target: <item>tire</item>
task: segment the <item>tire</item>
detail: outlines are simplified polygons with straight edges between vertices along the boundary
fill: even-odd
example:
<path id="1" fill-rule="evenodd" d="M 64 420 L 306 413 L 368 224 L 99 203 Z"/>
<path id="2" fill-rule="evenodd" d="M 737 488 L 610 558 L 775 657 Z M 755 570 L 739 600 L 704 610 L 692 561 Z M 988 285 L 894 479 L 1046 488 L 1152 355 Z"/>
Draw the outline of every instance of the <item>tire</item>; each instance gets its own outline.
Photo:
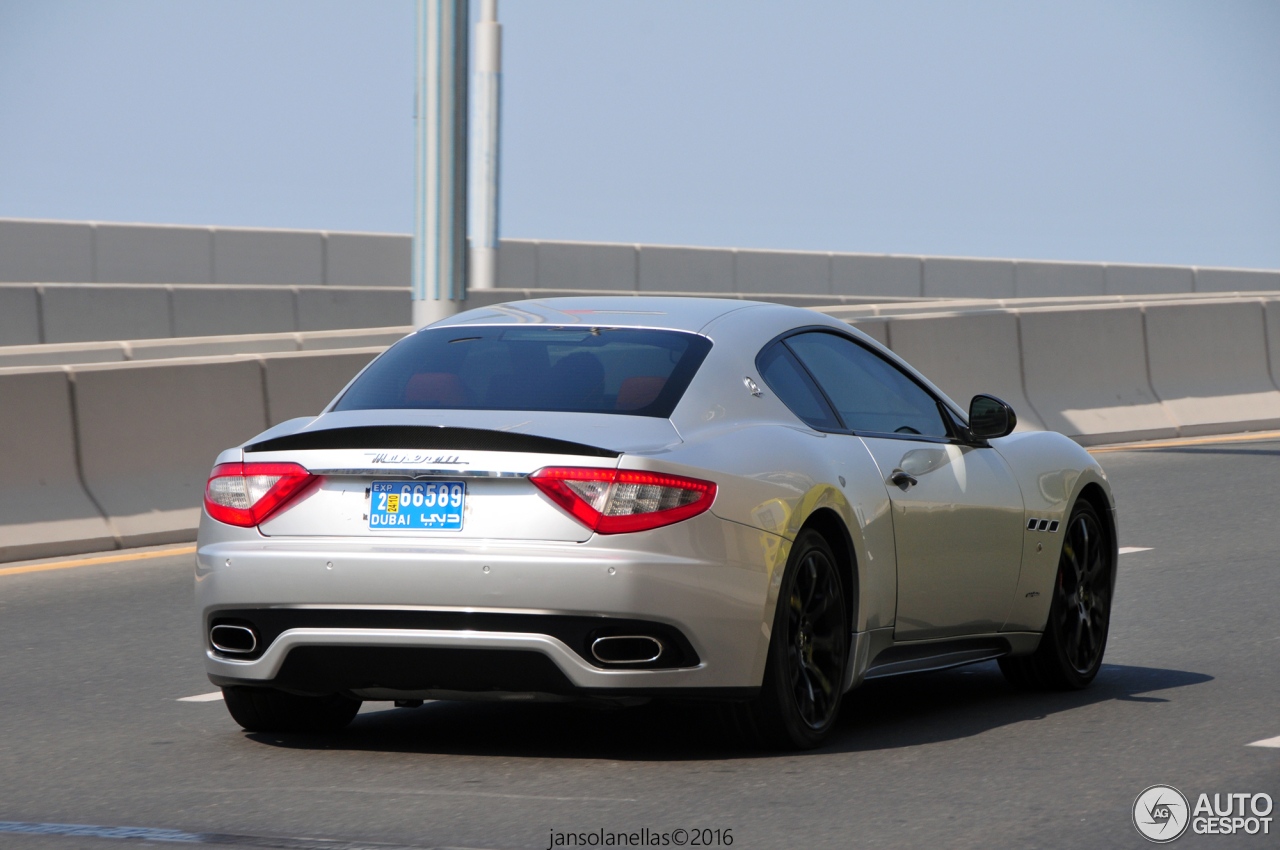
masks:
<path id="1" fill-rule="evenodd" d="M 335 732 L 347 726 L 359 710 L 361 701 L 340 695 L 314 697 L 296 695 L 269 688 L 235 686 L 222 688 L 226 706 L 233 719 L 248 732 L 317 733 Z"/>
<path id="2" fill-rule="evenodd" d="M 1064 537 L 1048 620 L 1037 650 L 1032 655 L 999 659 L 1000 669 L 1011 683 L 1022 688 L 1038 690 L 1078 690 L 1089 686 L 1100 669 L 1107 639 L 1114 587 L 1114 550 L 1093 505 L 1082 499 L 1076 503 L 1064 528 Z"/>
<path id="3" fill-rule="evenodd" d="M 831 548 L 819 533 L 804 529 L 796 539 L 784 573 L 775 614 L 761 692 L 751 702 L 730 704 L 726 713 L 738 736 L 776 748 L 807 749 L 821 745 L 834 727 L 843 696 L 841 687 L 848 658 L 850 627 L 841 580 Z"/>

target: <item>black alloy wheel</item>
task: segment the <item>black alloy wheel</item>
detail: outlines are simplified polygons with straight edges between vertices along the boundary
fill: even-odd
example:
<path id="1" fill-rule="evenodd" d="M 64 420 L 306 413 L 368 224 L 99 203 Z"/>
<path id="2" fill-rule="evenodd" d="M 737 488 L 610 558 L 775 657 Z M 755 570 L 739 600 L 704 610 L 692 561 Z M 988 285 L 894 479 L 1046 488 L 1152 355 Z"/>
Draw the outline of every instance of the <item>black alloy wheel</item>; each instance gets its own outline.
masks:
<path id="1" fill-rule="evenodd" d="M 1055 589 L 1055 609 L 1057 633 L 1061 636 L 1066 660 L 1078 675 L 1088 676 L 1096 672 L 1104 650 L 1109 620 L 1111 594 L 1109 560 L 1103 550 L 1104 536 L 1095 515 L 1082 511 L 1073 516 L 1067 529 Z"/>
<path id="2" fill-rule="evenodd" d="M 734 706 L 731 717 L 737 730 L 748 738 L 777 747 L 810 748 L 821 745 L 834 726 L 842 699 L 842 686 L 849 653 L 850 626 L 841 579 L 833 552 L 823 537 L 813 530 L 803 530 L 793 544 L 780 589 L 761 692 L 755 700 Z"/>
<path id="3" fill-rule="evenodd" d="M 1032 656 L 1000 659 L 1000 667 L 1010 681 L 1023 687 L 1064 690 L 1084 688 L 1091 682 L 1100 669 L 1108 634 L 1114 583 L 1114 547 L 1093 506 L 1081 499 L 1074 507 L 1063 530 L 1064 536 L 1048 619 L 1039 647 Z"/>
<path id="4" fill-rule="evenodd" d="M 822 548 L 814 546 L 807 549 L 795 572 L 786 603 L 787 625 L 785 642 L 788 656 L 787 670 L 794 703 L 802 720 L 811 729 L 821 729 L 829 723 L 839 702 L 848 638 L 845 632 L 842 591 L 832 558 Z"/>

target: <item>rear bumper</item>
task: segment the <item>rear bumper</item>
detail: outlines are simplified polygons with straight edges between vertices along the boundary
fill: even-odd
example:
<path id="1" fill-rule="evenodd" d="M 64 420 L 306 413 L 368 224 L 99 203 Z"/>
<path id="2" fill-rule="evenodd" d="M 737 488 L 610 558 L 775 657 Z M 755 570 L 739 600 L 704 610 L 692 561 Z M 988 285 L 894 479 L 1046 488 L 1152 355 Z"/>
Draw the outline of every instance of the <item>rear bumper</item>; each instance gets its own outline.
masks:
<path id="1" fill-rule="evenodd" d="M 196 596 L 206 642 L 205 670 L 216 684 L 272 685 L 300 691 L 351 690 L 366 693 L 421 691 L 579 693 L 676 692 L 758 688 L 762 678 L 772 611 L 766 612 L 770 572 L 787 555 L 781 538 L 706 514 L 682 523 L 638 534 L 596 536 L 584 543 L 533 544 L 489 540 L 269 538 L 203 520 L 197 555 Z M 604 624 L 621 619 L 654 623 L 685 642 L 684 665 L 659 669 L 611 669 L 591 659 L 578 637 L 562 628 L 565 619 L 587 620 Z M 307 623 L 270 632 L 258 657 L 237 660 L 207 644 L 208 627 L 219 615 L 255 609 L 351 612 L 345 625 Z M 489 616 L 482 628 L 465 619 Z"/>

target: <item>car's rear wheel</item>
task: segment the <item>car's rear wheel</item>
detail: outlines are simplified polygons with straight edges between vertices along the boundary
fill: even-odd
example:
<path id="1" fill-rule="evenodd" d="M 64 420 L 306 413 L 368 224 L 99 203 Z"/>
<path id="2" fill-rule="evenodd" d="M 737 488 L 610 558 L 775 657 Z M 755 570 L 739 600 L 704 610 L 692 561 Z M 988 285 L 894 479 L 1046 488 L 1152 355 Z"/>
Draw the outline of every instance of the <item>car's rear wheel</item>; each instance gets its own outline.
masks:
<path id="1" fill-rule="evenodd" d="M 233 719 L 248 732 L 299 732 L 322 733 L 337 731 L 347 726 L 360 709 L 361 701 L 340 695 L 320 696 L 301 696 L 269 688 L 235 686 L 223 688 L 224 702 Z"/>
<path id="2" fill-rule="evenodd" d="M 842 697 L 842 684 L 847 661 L 850 629 L 839 572 L 831 548 L 819 533 L 806 529 L 796 539 L 783 576 L 760 696 L 750 702 L 732 707 L 731 714 L 737 728 L 748 737 L 769 745 L 793 748 L 818 747 L 830 733 L 836 721 Z"/>
<path id="3" fill-rule="evenodd" d="M 1009 681 L 1020 687 L 1053 690 L 1083 689 L 1095 678 L 1101 666 L 1109 628 L 1114 574 L 1114 550 L 1093 505 L 1082 499 L 1076 503 L 1064 528 L 1064 539 L 1046 628 L 1036 651 L 1033 655 L 999 659 L 1000 668 Z"/>

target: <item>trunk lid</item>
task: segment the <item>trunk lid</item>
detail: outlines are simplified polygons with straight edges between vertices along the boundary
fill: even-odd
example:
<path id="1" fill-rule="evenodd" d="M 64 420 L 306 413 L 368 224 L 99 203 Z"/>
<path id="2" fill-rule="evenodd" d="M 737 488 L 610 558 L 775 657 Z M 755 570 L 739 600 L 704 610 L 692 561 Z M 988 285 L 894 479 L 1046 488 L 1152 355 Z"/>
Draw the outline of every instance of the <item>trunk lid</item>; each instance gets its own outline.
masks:
<path id="1" fill-rule="evenodd" d="M 620 456 L 627 451 L 655 450 L 681 441 L 669 420 L 650 417 L 575 413 L 479 411 L 393 411 L 332 412 L 312 420 L 294 420 L 265 433 L 244 447 L 245 462 L 294 462 L 320 477 L 307 491 L 259 527 L 268 537 L 427 538 L 438 540 L 511 540 L 584 541 L 592 532 L 570 517 L 526 479 L 529 474 L 548 466 L 616 467 Z"/>

